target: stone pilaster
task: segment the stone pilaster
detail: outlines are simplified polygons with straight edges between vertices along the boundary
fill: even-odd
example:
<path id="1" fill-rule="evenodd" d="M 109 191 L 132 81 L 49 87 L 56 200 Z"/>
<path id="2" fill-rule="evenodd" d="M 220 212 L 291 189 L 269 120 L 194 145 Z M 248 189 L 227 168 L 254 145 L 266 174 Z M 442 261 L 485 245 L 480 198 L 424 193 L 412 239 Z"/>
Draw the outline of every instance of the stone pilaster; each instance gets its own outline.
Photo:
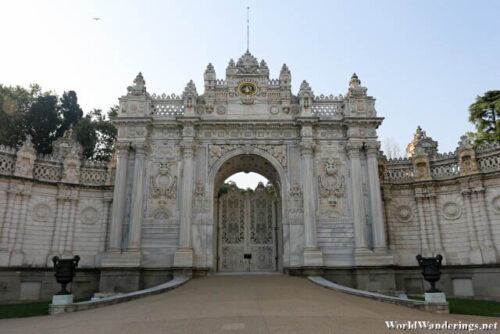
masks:
<path id="1" fill-rule="evenodd" d="M 3 252 L 7 252 L 8 250 L 9 235 L 11 227 L 14 208 L 18 193 L 21 191 L 18 188 L 18 183 L 10 183 L 7 192 L 6 197 L 7 195 L 6 207 L 3 218 L 3 221 L 1 233 L 0 250 Z"/>
<path id="2" fill-rule="evenodd" d="M 477 201 L 481 203 L 483 216 L 482 220 L 485 225 L 485 235 L 484 233 L 485 241 L 483 247 L 483 258 L 488 264 L 489 262 L 493 263 L 497 262 L 498 253 L 498 249 L 493 241 L 492 236 L 492 232 L 491 219 L 488 213 L 487 202 L 485 190 L 482 186 L 480 189 L 476 189 L 475 193 Z"/>
<path id="3" fill-rule="evenodd" d="M 317 245 L 316 212 L 316 198 L 314 192 L 314 177 L 313 173 L 314 169 L 313 159 L 313 155 L 315 144 L 309 136 L 303 136 L 302 142 L 300 143 L 301 155 L 301 170 L 303 189 L 303 205 L 304 227 L 305 246 L 304 253 L 304 266 L 323 266 L 323 258 L 321 249 Z M 303 134 L 313 133 L 310 125 L 303 125 Z"/>
<path id="4" fill-rule="evenodd" d="M 13 240 L 12 253 L 11 253 L 9 265 L 12 266 L 21 266 L 23 263 L 23 248 L 25 229 L 25 225 L 26 219 L 27 209 L 31 196 L 31 191 L 32 183 L 26 183 L 23 185 L 23 189 L 20 195 L 21 201 L 20 211 L 18 215 L 18 222 L 15 230 L 15 234 Z"/>
<path id="5" fill-rule="evenodd" d="M 65 223 L 67 224 L 67 228 L 66 232 L 63 255 L 66 256 L 71 257 L 74 255 L 73 252 L 74 232 L 76 221 L 76 213 L 78 206 L 78 191 L 74 190 L 76 191 L 71 191 L 71 197 L 68 202 L 69 204 L 69 219 Z"/>
<path id="6" fill-rule="evenodd" d="M 133 146 L 135 150 L 134 180 L 132 192 L 132 196 L 131 219 L 130 224 L 129 247 L 128 251 L 139 251 L 141 246 L 141 237 L 143 213 L 144 190 L 145 182 L 145 160 L 147 147 L 145 143 L 137 143 Z"/>
<path id="7" fill-rule="evenodd" d="M 383 253 L 387 252 L 387 246 L 385 226 L 383 217 L 381 191 L 378 170 L 378 158 L 379 144 L 376 142 L 370 142 L 366 144 L 367 150 L 367 162 L 370 203 L 370 207 L 372 218 L 372 224 L 374 247 L 374 251 Z"/>
<path id="8" fill-rule="evenodd" d="M 112 203 L 112 195 L 108 194 L 106 194 L 103 201 L 103 209 L 101 227 L 100 233 L 101 239 L 99 246 L 99 253 L 103 253 L 106 249 L 109 235 L 108 234 L 108 230 L 109 214 Z"/>
<path id="9" fill-rule="evenodd" d="M 193 135 L 194 131 L 193 126 L 186 126 L 183 133 L 188 135 L 188 139 L 181 143 L 183 160 L 182 181 L 182 202 L 180 206 L 181 211 L 180 228 L 179 247 L 174 256 L 174 267 L 179 268 L 191 268 L 193 265 L 193 252 L 191 238 L 192 210 L 193 192 L 194 163 L 193 159 L 196 146 L 191 136 Z"/>
<path id="10" fill-rule="evenodd" d="M 347 144 L 347 152 L 350 160 L 351 168 L 350 174 L 351 184 L 352 208 L 352 212 L 354 225 L 355 243 L 355 252 L 359 253 L 368 252 L 368 247 L 365 215 L 365 211 L 362 188 L 362 177 L 360 155 L 360 151 L 362 146 L 362 142 L 356 141 L 349 141 Z"/>
<path id="11" fill-rule="evenodd" d="M 113 198 L 114 198 L 112 210 L 112 216 L 110 236 L 110 244 L 109 251 L 118 252 L 122 250 L 122 239 L 123 219 L 126 203 L 126 182 L 129 154 L 129 143 L 116 143 L 117 157 L 117 164 Z"/>
<path id="12" fill-rule="evenodd" d="M 470 263 L 475 264 L 479 264 L 483 262 L 481 252 L 479 246 L 479 242 L 477 233 L 476 222 L 476 218 L 474 214 L 473 206 L 471 197 L 472 195 L 472 190 L 469 186 L 469 179 L 462 179 L 461 182 L 461 193 L 464 199 L 467 215 L 469 219 L 466 225 L 467 227 L 469 243 L 469 259 Z"/>
<path id="13" fill-rule="evenodd" d="M 421 188 L 415 188 L 415 199 L 417 207 L 418 217 L 419 222 L 420 242 L 420 253 L 424 256 L 432 256 L 432 251 L 430 248 L 430 244 L 427 231 L 427 225 L 426 218 L 424 212 L 424 200 L 426 196 L 426 187 L 424 192 Z"/>
<path id="14" fill-rule="evenodd" d="M 434 193 L 429 199 L 431 212 L 431 217 L 432 225 L 434 240 L 434 255 L 441 254 L 443 255 L 443 251 L 444 252 L 442 243 L 440 227 L 439 216 L 436 203 L 437 201 L 437 195 L 436 197 Z M 443 263 L 445 264 L 446 259 L 443 259 Z"/>

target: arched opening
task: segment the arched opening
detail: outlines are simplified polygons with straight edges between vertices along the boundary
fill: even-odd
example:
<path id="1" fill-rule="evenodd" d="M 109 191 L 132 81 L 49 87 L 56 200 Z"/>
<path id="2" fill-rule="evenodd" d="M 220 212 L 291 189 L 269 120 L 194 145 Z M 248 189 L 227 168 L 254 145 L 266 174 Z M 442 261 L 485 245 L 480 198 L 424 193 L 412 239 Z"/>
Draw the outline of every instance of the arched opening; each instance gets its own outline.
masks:
<path id="1" fill-rule="evenodd" d="M 282 178 L 276 167 L 269 160 L 258 154 L 239 154 L 226 158 L 213 172 L 213 185 L 214 203 L 213 207 L 214 229 L 214 270 L 222 272 L 269 272 L 283 270 L 283 236 L 282 219 L 283 215 L 282 196 Z M 259 174 L 269 181 L 266 185 L 262 182 L 252 189 L 240 189 L 233 183 L 227 184 L 223 183 L 234 175 L 241 172 Z"/>

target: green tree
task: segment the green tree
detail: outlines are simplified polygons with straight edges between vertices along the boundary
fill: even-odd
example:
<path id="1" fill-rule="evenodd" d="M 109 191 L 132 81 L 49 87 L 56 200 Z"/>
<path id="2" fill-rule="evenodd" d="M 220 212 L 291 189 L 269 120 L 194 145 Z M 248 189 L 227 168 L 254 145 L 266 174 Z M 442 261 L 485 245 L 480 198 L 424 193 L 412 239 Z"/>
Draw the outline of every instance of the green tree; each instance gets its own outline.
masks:
<path id="1" fill-rule="evenodd" d="M 62 121 L 60 126 L 57 131 L 57 137 L 61 137 L 65 131 L 74 126 L 81 120 L 83 116 L 83 112 L 78 103 L 78 100 L 76 92 L 71 90 L 72 91 L 64 92 L 60 100 L 60 110 L 62 117 Z"/>
<path id="2" fill-rule="evenodd" d="M 100 109 L 95 109 L 80 120 L 74 128 L 78 140 L 83 148 L 83 155 L 85 158 L 103 161 L 108 161 L 112 156 L 117 133 L 116 129 L 109 119 L 109 115 L 114 114 L 113 106 L 108 113 L 108 119 Z"/>
<path id="3" fill-rule="evenodd" d="M 83 148 L 82 153 L 85 158 L 92 158 L 94 155 L 95 146 L 96 146 L 98 138 L 95 130 L 95 126 L 93 122 L 90 113 L 80 120 L 74 128 L 75 134 L 76 134 L 76 138 Z"/>
<path id="4" fill-rule="evenodd" d="M 484 143 L 495 142 L 500 141 L 500 90 L 488 91 L 482 96 L 478 96 L 475 103 L 471 104 L 469 108 L 470 115 L 469 116 L 469 121 L 475 125 L 477 132 L 468 134 L 474 139 L 475 145 L 480 145 Z"/>
<path id="5" fill-rule="evenodd" d="M 57 96 L 46 94 L 37 97 L 26 114 L 25 118 L 27 129 L 27 133 L 31 135 L 35 147 L 38 153 L 48 154 L 52 152 L 52 143 L 57 137 L 57 131 L 60 126 L 61 120 L 58 110 L 58 101 Z"/>
<path id="6" fill-rule="evenodd" d="M 18 86 L 14 87 L 8 86 L 4 86 L 0 84 L 0 144 L 14 147 L 18 147 L 22 142 L 25 139 L 27 130 L 26 115 L 36 98 L 42 94 L 42 91 L 39 85 L 33 84 L 28 89 Z"/>

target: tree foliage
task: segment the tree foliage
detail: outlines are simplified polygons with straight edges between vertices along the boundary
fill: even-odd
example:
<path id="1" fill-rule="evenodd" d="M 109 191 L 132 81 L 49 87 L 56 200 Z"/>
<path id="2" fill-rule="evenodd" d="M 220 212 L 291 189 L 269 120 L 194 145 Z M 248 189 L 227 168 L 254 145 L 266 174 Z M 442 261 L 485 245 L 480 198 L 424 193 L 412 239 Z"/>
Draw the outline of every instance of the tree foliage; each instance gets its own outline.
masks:
<path id="1" fill-rule="evenodd" d="M 0 144 L 17 147 L 21 144 L 25 137 L 27 131 L 25 119 L 26 115 L 36 98 L 42 95 L 40 86 L 36 85 L 31 85 L 28 89 L 18 86 L 14 87 L 4 86 L 0 84 Z"/>
<path id="2" fill-rule="evenodd" d="M 57 137 L 62 136 L 70 127 L 74 127 L 83 117 L 83 111 L 79 106 L 76 92 L 72 90 L 64 93 L 60 100 L 60 109 L 62 120 L 60 125 L 57 131 Z"/>
<path id="3" fill-rule="evenodd" d="M 13 87 L 0 85 L 0 144 L 18 148 L 29 134 L 38 153 L 48 154 L 52 152 L 52 142 L 63 135 L 69 128 L 73 127 L 79 141 L 83 148 L 83 156 L 86 158 L 106 161 L 110 159 L 113 153 L 116 136 L 116 130 L 108 118 L 116 116 L 117 106 L 113 106 L 106 115 L 100 110 L 95 109 L 83 117 L 83 111 L 79 105 L 76 91 L 65 91 L 60 99 L 53 92 L 43 92 L 39 85 L 31 85 L 28 90 L 19 86 Z"/>
<path id="4" fill-rule="evenodd" d="M 470 105 L 469 110 L 469 121 L 475 125 L 476 129 L 476 133 L 468 133 L 474 140 L 475 145 L 480 145 L 485 143 L 496 142 L 500 142 L 500 90 L 488 91 L 482 96 L 478 96 L 473 104 Z"/>
<path id="5" fill-rule="evenodd" d="M 44 95 L 36 98 L 25 116 L 25 126 L 27 130 L 26 133 L 31 135 L 34 146 L 38 153 L 48 154 L 52 152 L 52 142 L 58 138 L 57 131 L 61 123 L 61 119 L 58 112 L 57 99 L 56 95 Z"/>
<path id="6" fill-rule="evenodd" d="M 95 109 L 80 120 L 74 128 L 77 136 L 78 141 L 82 144 L 83 150 L 83 154 L 85 158 L 103 161 L 109 160 L 113 153 L 114 147 L 114 143 L 117 133 L 116 129 L 109 120 L 115 111 L 113 106 L 108 113 L 108 117 L 106 117 L 100 109 Z"/>

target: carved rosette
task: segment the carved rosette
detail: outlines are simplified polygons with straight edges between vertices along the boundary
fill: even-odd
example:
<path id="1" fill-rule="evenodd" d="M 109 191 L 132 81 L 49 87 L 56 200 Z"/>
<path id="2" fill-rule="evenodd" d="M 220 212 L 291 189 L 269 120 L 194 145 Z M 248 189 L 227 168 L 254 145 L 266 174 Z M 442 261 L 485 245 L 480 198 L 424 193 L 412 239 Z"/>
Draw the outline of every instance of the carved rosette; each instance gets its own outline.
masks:
<path id="1" fill-rule="evenodd" d="M 287 153 L 285 145 L 209 145 L 209 167 L 212 168 L 216 161 L 228 153 L 236 150 L 240 150 L 245 154 L 249 154 L 262 152 L 266 152 L 273 156 L 279 162 L 283 169 L 287 169 Z"/>
<path id="2" fill-rule="evenodd" d="M 412 221 L 414 219 L 416 210 L 414 201 L 409 199 L 400 199 L 398 200 L 393 202 L 394 211 L 394 215 L 397 220 L 402 223 L 408 223 Z"/>

